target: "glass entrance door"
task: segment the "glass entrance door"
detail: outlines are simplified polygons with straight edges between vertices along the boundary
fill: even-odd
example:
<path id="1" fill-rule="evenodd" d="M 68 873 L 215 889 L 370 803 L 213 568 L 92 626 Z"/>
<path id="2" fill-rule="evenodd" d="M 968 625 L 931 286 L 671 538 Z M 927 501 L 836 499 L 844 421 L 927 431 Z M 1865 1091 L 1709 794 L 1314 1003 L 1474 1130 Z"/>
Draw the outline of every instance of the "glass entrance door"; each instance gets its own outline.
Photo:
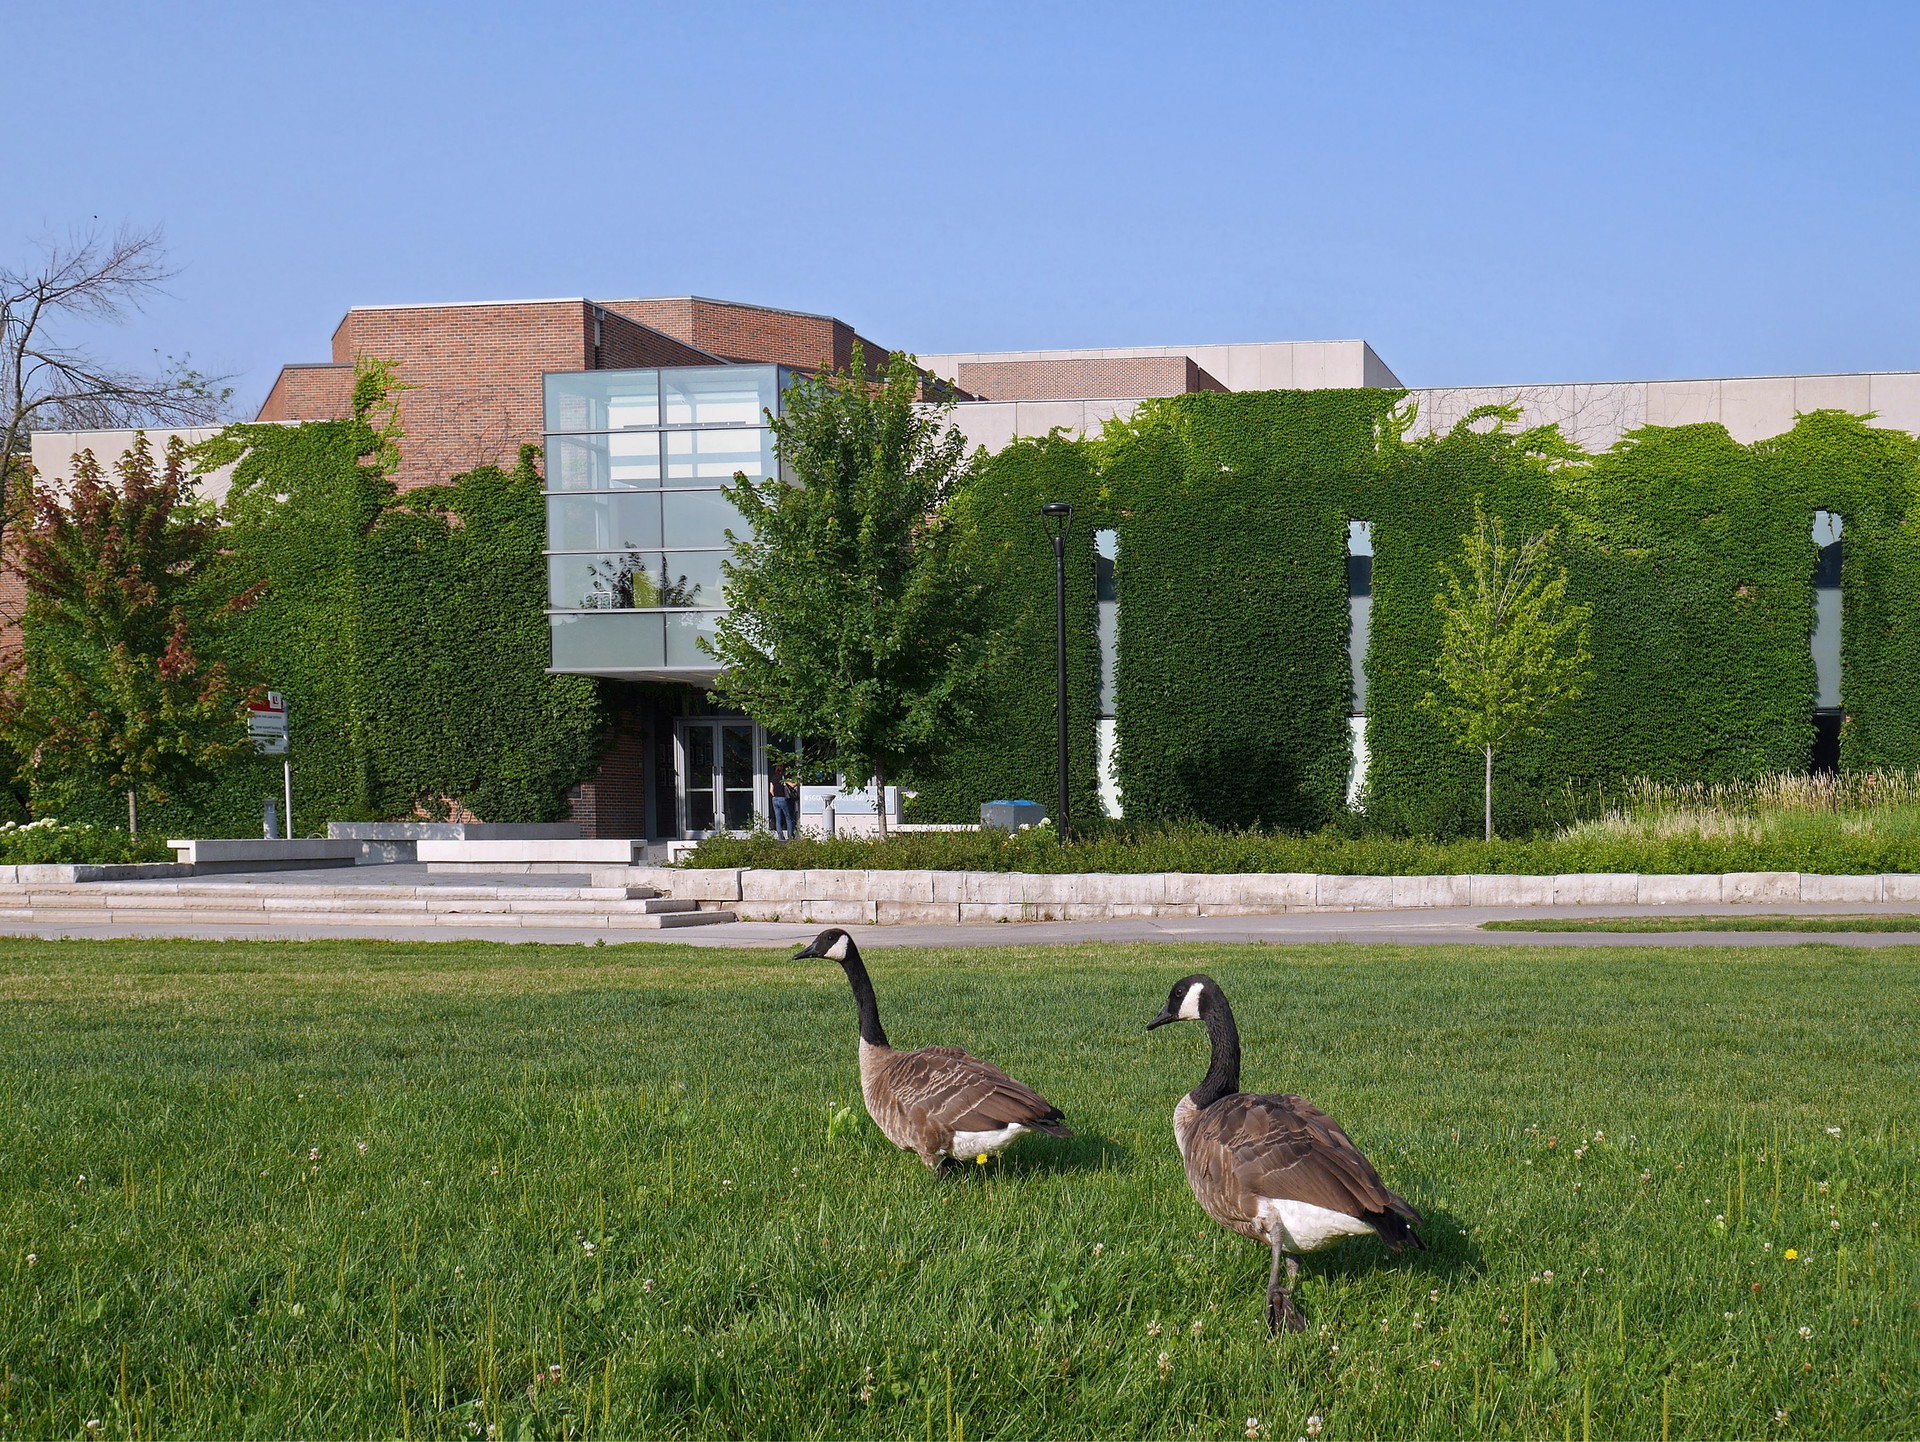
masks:
<path id="1" fill-rule="evenodd" d="M 746 830 L 753 825 L 760 790 L 755 725 L 751 721 L 688 719 L 680 721 L 682 805 L 682 836 L 694 840 L 719 830 Z"/>

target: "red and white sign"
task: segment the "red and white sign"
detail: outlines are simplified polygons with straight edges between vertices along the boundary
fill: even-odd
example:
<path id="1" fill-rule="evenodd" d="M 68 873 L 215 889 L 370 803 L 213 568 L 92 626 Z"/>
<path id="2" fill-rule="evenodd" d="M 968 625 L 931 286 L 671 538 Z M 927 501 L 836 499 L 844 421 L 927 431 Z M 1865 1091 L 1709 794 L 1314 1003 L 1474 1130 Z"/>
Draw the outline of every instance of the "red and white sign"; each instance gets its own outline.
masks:
<path id="1" fill-rule="evenodd" d="M 264 701 L 248 702 L 248 731 L 257 754 L 285 754 L 288 750 L 288 709 L 282 693 L 269 690 Z"/>

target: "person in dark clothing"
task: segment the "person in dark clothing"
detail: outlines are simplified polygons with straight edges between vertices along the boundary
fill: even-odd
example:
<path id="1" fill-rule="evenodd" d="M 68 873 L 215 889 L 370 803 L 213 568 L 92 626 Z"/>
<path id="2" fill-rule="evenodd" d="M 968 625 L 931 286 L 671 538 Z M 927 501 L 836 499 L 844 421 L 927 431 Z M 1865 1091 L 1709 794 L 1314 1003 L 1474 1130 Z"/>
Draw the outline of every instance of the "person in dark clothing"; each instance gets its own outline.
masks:
<path id="1" fill-rule="evenodd" d="M 794 831 L 794 794 L 797 790 L 787 780 L 783 766 L 777 765 L 772 770 L 769 783 L 769 794 L 774 833 L 777 840 L 786 841 L 792 838 Z"/>

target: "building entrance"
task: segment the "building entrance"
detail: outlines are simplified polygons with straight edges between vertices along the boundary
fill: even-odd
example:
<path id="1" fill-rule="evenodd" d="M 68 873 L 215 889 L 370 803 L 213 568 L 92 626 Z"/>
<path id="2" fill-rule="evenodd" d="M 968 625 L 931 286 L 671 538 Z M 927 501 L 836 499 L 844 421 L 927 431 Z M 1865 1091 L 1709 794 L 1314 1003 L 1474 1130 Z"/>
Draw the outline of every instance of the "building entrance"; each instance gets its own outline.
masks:
<path id="1" fill-rule="evenodd" d="M 763 752 L 757 725 L 749 721 L 684 717 L 676 723 L 679 791 L 679 832 L 686 839 L 698 839 L 718 831 L 749 830 L 764 809 Z"/>

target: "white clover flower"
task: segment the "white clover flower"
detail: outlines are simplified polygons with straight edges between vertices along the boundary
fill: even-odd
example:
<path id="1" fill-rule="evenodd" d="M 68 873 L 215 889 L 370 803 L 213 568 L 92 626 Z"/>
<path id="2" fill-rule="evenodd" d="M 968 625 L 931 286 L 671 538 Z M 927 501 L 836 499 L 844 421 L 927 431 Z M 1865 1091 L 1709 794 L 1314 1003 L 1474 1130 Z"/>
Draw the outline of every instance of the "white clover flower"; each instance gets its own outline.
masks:
<path id="1" fill-rule="evenodd" d="M 1305 1425 L 1308 1437 L 1318 1437 L 1323 1429 L 1323 1418 L 1317 1414 L 1309 1415 Z"/>
<path id="2" fill-rule="evenodd" d="M 1803 1325 L 1798 1330 L 1799 1335 L 1803 1340 L 1810 1340 L 1813 1334 L 1810 1326 Z"/>

